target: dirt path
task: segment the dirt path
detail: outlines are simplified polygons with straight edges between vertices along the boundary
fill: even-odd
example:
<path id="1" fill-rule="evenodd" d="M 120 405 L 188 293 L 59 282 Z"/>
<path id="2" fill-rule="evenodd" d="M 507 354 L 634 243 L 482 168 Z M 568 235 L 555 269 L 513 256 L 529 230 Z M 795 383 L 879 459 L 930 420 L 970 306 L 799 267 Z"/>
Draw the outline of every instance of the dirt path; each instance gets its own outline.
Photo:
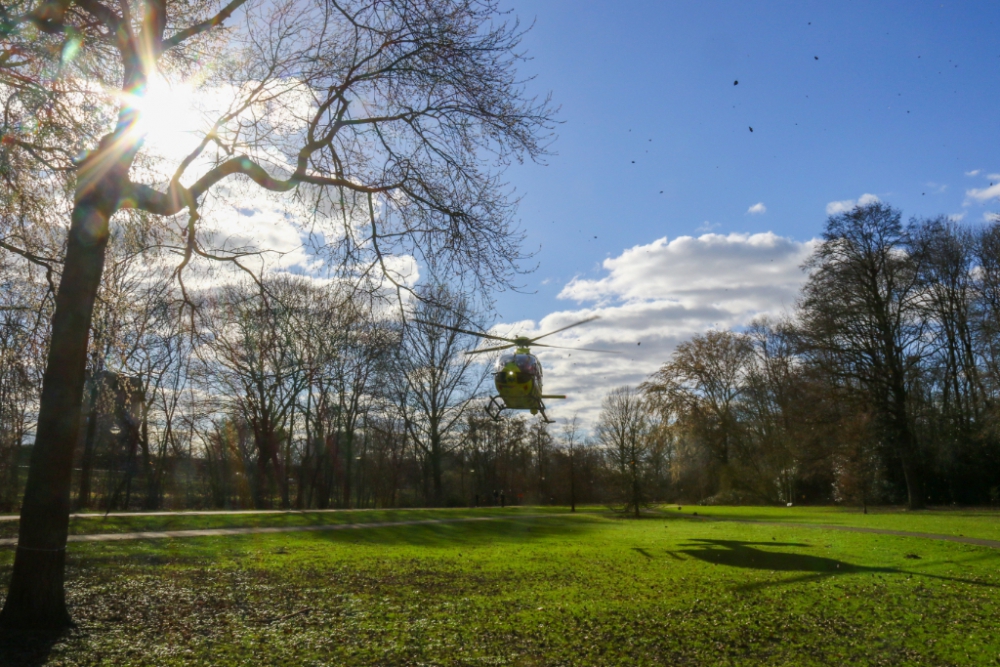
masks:
<path id="1" fill-rule="evenodd" d="M 389 522 L 371 522 L 336 524 L 292 526 L 227 528 L 217 528 L 182 530 L 132 532 L 72 535 L 68 537 L 68 542 L 96 542 L 152 539 L 247 535 L 252 534 L 269 534 L 299 532 L 315 532 L 422 525 L 486 521 L 519 520 L 534 518 L 549 518 L 569 515 L 563 514 L 530 514 L 522 516 L 509 515 L 478 517 L 465 517 L 450 519 L 423 519 Z M 17 538 L 0 538 L 0 546 L 16 546 Z"/>

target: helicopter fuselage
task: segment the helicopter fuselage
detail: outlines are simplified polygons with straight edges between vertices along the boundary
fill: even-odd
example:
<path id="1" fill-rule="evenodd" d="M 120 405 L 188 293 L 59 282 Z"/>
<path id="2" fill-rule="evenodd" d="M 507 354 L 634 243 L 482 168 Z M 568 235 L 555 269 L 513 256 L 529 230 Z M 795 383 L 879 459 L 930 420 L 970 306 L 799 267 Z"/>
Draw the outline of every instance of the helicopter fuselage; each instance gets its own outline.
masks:
<path id="1" fill-rule="evenodd" d="M 599 317 L 595 315 L 541 335 L 532 337 L 524 336 L 508 337 L 456 327 L 441 323 L 415 319 L 417 324 L 442 328 L 462 334 L 500 342 L 505 344 L 467 351 L 466 355 L 490 353 L 514 348 L 516 352 L 503 354 L 494 365 L 494 382 L 498 395 L 492 396 L 485 408 L 488 415 L 495 421 L 500 419 L 503 409 L 528 410 L 533 414 L 541 413 L 544 422 L 553 423 L 546 415 L 544 399 L 566 399 L 565 395 L 542 395 L 542 365 L 529 349 L 533 345 L 544 347 L 600 352 L 605 351 L 538 343 L 540 339 L 595 320 Z"/>
<path id="2" fill-rule="evenodd" d="M 540 412 L 545 417 L 544 398 L 564 398 L 564 396 L 546 396 L 542 394 L 542 366 L 536 357 L 523 348 L 518 348 L 516 353 L 501 356 L 496 363 L 494 373 L 494 382 L 499 398 L 503 403 L 503 408 L 517 410 L 528 410 L 533 414 Z"/>
<path id="3" fill-rule="evenodd" d="M 537 411 L 541 400 L 542 374 L 541 365 L 534 355 L 523 353 L 519 350 L 516 355 L 504 355 L 497 364 L 494 374 L 494 383 L 498 394 L 507 408 Z"/>

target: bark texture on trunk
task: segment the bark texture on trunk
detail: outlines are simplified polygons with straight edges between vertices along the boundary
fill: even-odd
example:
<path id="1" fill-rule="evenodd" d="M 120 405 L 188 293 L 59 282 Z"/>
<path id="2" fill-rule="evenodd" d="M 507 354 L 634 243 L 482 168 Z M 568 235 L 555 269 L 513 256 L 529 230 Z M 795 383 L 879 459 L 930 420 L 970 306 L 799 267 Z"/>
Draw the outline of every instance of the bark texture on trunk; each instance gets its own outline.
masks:
<path id="1" fill-rule="evenodd" d="M 74 450 L 79 434 L 86 361 L 93 310 L 103 270 L 111 217 L 118 209 L 124 185 L 139 143 L 128 139 L 130 124 L 123 121 L 79 167 L 63 270 L 55 300 L 50 342 L 43 379 L 35 441 L 32 453 L 20 516 L 18 544 L 8 594 L 0 615 L 0 626 L 22 628 L 63 628 L 72 624 L 65 602 L 64 571 L 71 497 L 71 480 Z"/>
<path id="2" fill-rule="evenodd" d="M 101 277 L 108 238 L 108 222 L 112 208 L 85 199 L 79 200 L 73 212 L 64 267 L 56 299 L 51 338 L 43 381 L 37 432 L 27 480 L 19 527 L 19 538 L 9 592 L 0 616 L 0 625 L 8 627 L 64 627 L 72 624 L 65 604 L 64 570 L 71 492 L 71 478 L 74 449 L 79 433 L 86 358 L 93 307 Z"/>

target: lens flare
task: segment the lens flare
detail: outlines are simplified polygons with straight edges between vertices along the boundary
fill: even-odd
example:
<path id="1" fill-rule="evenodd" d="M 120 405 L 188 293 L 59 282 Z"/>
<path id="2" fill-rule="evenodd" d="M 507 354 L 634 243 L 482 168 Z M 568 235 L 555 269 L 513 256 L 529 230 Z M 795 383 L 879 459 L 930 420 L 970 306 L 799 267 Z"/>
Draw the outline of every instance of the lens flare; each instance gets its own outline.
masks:
<path id="1" fill-rule="evenodd" d="M 196 109 L 194 92 L 190 85 L 183 83 L 170 84 L 158 76 L 153 76 L 143 90 L 125 96 L 125 104 L 137 114 L 133 131 L 134 137 L 143 139 L 148 149 L 157 153 L 163 157 L 171 157 L 186 150 L 196 140 L 195 133 L 203 124 L 201 116 Z"/>

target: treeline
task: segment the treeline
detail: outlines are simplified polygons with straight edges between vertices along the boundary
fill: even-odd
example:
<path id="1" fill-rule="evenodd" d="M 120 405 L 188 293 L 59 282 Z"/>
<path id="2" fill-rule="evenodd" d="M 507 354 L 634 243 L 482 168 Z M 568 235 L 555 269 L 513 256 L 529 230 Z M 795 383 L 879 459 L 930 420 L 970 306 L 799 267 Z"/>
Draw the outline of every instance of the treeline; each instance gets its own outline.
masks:
<path id="1" fill-rule="evenodd" d="M 74 462 L 72 504 L 75 509 L 248 508 L 331 508 L 482 505 L 504 503 L 566 503 L 605 501 L 614 476 L 603 447 L 574 428 L 553 430 L 537 420 L 515 415 L 495 423 L 486 418 L 481 406 L 493 387 L 489 369 L 463 354 L 479 340 L 437 325 L 478 327 L 477 314 L 465 299 L 443 287 L 425 288 L 403 307 L 348 288 L 346 281 L 317 281 L 286 275 L 218 281 L 215 287 L 185 285 L 144 239 L 119 232 L 113 239 L 92 326 L 80 430 Z M 0 511 L 18 508 L 31 450 L 53 303 L 45 268 L 15 256 L 0 268 Z"/>
<path id="2" fill-rule="evenodd" d="M 830 217 L 821 241 L 805 268 L 808 276 L 795 310 L 782 320 L 760 319 L 742 330 L 706 332 L 680 345 L 669 360 L 642 386 L 650 408 L 672 448 L 672 495 L 720 502 L 903 503 L 914 509 L 930 504 L 999 504 L 1000 495 L 1000 222 L 970 227 L 943 218 L 902 222 L 900 211 L 878 202 Z"/>
<path id="3" fill-rule="evenodd" d="M 480 407 L 493 388 L 489 370 L 463 354 L 478 341 L 445 327 L 475 328 L 483 323 L 470 303 L 444 286 L 425 288 L 401 308 L 346 288 L 343 281 L 319 282 L 285 274 L 187 290 L 166 264 L 149 260 L 148 241 L 115 237 L 94 317 L 73 486 L 75 509 L 241 508 L 260 507 L 323 508 L 470 505 L 504 503 L 607 503 L 630 513 L 662 501 L 735 503 L 1000 504 L 1000 223 L 968 227 L 943 218 L 902 223 L 900 212 L 878 202 L 831 217 L 806 270 L 806 281 L 795 310 L 782 319 L 761 319 L 739 330 L 706 332 L 687 341 L 639 388 L 617 388 L 605 398 L 598 421 L 587 433 L 574 422 L 553 427 L 519 415 L 491 422 Z M 18 259 L 0 265 L 0 509 L 18 508 L 32 439 L 52 304 L 46 266 Z"/>

